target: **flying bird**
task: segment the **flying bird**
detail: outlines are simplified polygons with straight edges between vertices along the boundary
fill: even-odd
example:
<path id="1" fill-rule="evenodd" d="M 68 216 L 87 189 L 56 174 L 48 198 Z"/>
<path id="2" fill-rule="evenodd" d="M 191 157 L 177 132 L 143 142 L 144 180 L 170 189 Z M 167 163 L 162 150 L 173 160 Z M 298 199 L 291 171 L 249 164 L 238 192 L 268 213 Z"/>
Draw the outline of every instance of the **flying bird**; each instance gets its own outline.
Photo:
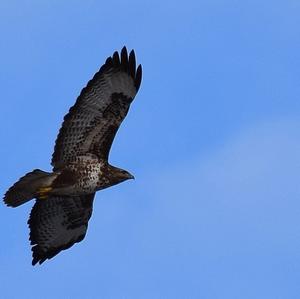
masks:
<path id="1" fill-rule="evenodd" d="M 110 150 L 115 136 L 121 124 L 128 112 L 129 108 L 139 89 L 142 77 L 142 65 L 136 66 L 136 59 L 133 49 L 129 54 L 124 46 L 119 55 L 117 51 L 107 58 L 106 62 L 82 90 L 74 105 L 66 115 L 56 141 L 51 163 L 53 167 L 52 173 L 36 169 L 22 177 L 7 191 L 4 197 L 4 201 L 7 206 L 16 207 L 35 198 L 35 203 L 31 211 L 28 223 L 30 230 L 30 237 L 33 260 L 31 265 L 40 264 L 56 255 L 61 251 L 69 248 L 84 239 L 87 229 L 89 220 L 92 214 L 93 202 L 96 191 L 118 184 L 134 177 L 127 171 L 109 164 L 108 160 Z"/>

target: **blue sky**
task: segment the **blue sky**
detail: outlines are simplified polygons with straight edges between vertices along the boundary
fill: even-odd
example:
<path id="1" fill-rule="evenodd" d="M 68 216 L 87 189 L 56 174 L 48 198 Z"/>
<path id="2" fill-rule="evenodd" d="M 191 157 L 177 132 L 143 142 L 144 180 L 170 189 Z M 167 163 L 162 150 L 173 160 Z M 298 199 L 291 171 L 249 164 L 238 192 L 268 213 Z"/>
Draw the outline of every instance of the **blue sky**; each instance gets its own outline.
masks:
<path id="1" fill-rule="evenodd" d="M 110 160 L 112 164 L 127 169 L 135 175 L 136 179 L 98 193 L 88 233 L 84 241 L 40 266 L 32 267 L 26 222 L 33 202 L 14 210 L 0 205 L 2 244 L 0 248 L 1 298 L 151 298 L 256 299 L 299 298 L 300 260 L 300 84 L 300 1 L 273 1 L 208 0 L 204 1 L 94 1 L 11 1 L 0 2 L 0 13 L 1 151 L 1 194 L 24 173 L 36 168 L 50 170 L 50 161 L 55 139 L 63 117 L 81 90 L 109 55 L 125 46 L 135 49 L 138 61 L 143 65 L 144 75 L 140 91 L 114 142 Z"/>

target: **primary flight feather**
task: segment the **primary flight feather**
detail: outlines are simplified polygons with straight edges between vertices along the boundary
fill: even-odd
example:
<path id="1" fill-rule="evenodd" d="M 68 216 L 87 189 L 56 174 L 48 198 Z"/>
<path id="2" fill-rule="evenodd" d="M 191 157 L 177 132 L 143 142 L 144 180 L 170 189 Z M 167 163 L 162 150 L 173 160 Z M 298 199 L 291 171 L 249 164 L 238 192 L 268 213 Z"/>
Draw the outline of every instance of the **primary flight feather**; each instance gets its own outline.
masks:
<path id="1" fill-rule="evenodd" d="M 128 54 L 125 46 L 120 53 L 116 52 L 111 56 L 107 58 L 106 62 L 82 90 L 74 105 L 65 117 L 57 138 L 52 159 L 53 172 L 47 172 L 37 169 L 25 175 L 8 190 L 4 197 L 4 201 L 8 206 L 16 207 L 36 197 L 36 201 L 28 219 L 33 257 L 32 264 L 43 263 L 46 259 L 50 259 L 61 251 L 70 247 L 75 243 L 81 241 L 85 236 L 92 209 L 95 192 L 122 182 L 126 180 L 134 178 L 129 172 L 113 166 L 108 163 L 108 159 L 111 146 L 117 131 L 128 112 L 130 105 L 139 89 L 142 77 L 142 68 L 140 64 L 137 68 L 134 50 Z"/>

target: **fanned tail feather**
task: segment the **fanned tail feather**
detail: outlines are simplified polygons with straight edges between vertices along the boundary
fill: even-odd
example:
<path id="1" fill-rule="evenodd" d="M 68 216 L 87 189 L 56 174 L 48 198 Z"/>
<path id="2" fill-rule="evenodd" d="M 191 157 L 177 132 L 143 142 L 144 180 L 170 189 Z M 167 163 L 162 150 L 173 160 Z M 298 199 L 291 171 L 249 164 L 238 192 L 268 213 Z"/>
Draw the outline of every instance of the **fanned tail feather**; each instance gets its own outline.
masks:
<path id="1" fill-rule="evenodd" d="M 28 201 L 36 197 L 37 190 L 45 185 L 45 181 L 48 181 L 48 179 L 52 174 L 38 169 L 35 169 L 19 179 L 19 181 L 14 184 L 6 193 L 4 197 L 4 201 L 7 206 L 15 207 L 19 206 Z"/>

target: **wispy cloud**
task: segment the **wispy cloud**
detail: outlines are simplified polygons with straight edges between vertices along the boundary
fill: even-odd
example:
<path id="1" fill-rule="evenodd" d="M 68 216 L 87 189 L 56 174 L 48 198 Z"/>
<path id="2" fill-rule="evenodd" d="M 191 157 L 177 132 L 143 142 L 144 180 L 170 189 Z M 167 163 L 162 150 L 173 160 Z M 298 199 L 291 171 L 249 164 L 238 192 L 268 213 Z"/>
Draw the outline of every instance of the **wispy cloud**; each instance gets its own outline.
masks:
<path id="1" fill-rule="evenodd" d="M 199 281 L 211 285 L 213 291 L 217 288 L 240 298 L 266 298 L 263 290 L 279 283 L 284 287 L 279 289 L 284 293 L 293 282 L 288 277 L 296 275 L 290 269 L 295 266 L 299 270 L 300 244 L 300 186 L 299 181 L 300 159 L 300 122 L 296 120 L 275 120 L 262 123 L 242 131 L 212 153 L 186 165 L 181 165 L 159 176 L 156 182 L 151 181 L 151 186 L 144 187 L 152 191 L 153 204 L 150 209 L 153 218 L 141 219 L 141 243 L 150 245 L 151 250 L 150 254 L 153 264 L 165 265 L 172 273 L 170 280 L 183 282 L 188 287 L 199 285 L 196 289 L 201 292 Z M 263 292 L 259 294 L 250 285 L 249 281 Z M 165 273 L 157 274 L 162 280 Z M 212 281 L 217 281 L 218 285 L 213 285 Z M 279 291 L 275 286 L 274 294 Z M 222 276 L 228 276 L 223 281 Z M 264 285 L 260 284 L 264 279 Z"/>

